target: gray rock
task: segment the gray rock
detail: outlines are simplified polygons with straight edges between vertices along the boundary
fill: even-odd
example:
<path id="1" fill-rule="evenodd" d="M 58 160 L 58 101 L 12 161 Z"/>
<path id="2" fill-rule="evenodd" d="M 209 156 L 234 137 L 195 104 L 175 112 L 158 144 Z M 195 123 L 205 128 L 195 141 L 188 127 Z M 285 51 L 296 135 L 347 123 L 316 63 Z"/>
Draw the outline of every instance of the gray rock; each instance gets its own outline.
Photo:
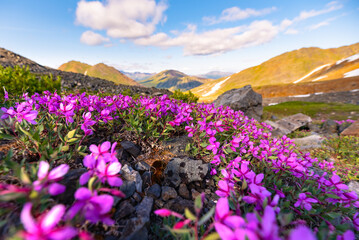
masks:
<path id="1" fill-rule="evenodd" d="M 161 195 L 161 189 L 160 185 L 158 185 L 157 183 L 153 185 L 148 189 L 147 194 L 147 195 L 152 196 L 155 198 L 159 198 Z"/>
<path id="2" fill-rule="evenodd" d="M 233 89 L 226 92 L 219 96 L 214 102 L 216 107 L 223 106 L 228 106 L 236 111 L 240 110 L 247 116 L 250 118 L 254 118 L 259 121 L 263 113 L 262 96 L 258 93 L 254 92 L 251 86 L 248 85 L 244 87 L 237 89 Z"/>
<path id="3" fill-rule="evenodd" d="M 154 200 L 151 197 L 145 196 L 141 203 L 137 206 L 136 207 L 136 213 L 138 217 L 148 218 L 148 219 L 150 218 L 150 214 L 152 210 Z"/>
<path id="4" fill-rule="evenodd" d="M 165 182 L 173 185 L 177 188 L 181 182 L 190 183 L 195 181 L 199 181 L 203 180 L 208 173 L 209 169 L 209 164 L 204 163 L 200 160 L 194 160 L 187 158 L 174 158 L 168 163 L 164 172 L 165 176 Z"/>
<path id="5" fill-rule="evenodd" d="M 351 125 L 353 123 L 346 122 L 342 123 L 341 125 L 339 125 L 338 129 L 338 133 L 341 133 Z"/>
<path id="6" fill-rule="evenodd" d="M 74 200 L 74 195 L 78 188 L 78 182 L 81 175 L 87 171 L 87 170 L 83 168 L 81 169 L 71 169 L 64 177 L 60 182 L 62 184 L 66 187 L 66 191 L 62 194 L 61 194 L 56 197 L 59 202 L 67 204 L 72 204 Z"/>
<path id="7" fill-rule="evenodd" d="M 115 220 L 118 221 L 118 220 L 126 217 L 135 212 L 135 209 L 130 202 L 127 200 L 122 202 L 121 203 L 117 209 L 115 213 Z"/>
<path id="8" fill-rule="evenodd" d="M 150 219 L 150 214 L 152 210 L 153 204 L 153 199 L 150 197 L 146 196 L 142 201 L 136 208 L 136 216 L 135 218 L 131 218 L 129 222 L 128 222 L 123 230 L 121 239 L 130 240 L 144 239 L 148 239 L 148 231 L 147 227 L 148 227 Z"/>
<path id="9" fill-rule="evenodd" d="M 307 126 L 312 120 L 310 117 L 304 114 L 300 113 L 293 115 L 284 118 L 280 120 L 276 121 L 276 125 L 277 124 L 282 127 L 287 129 L 291 132 L 292 132 L 301 127 Z"/>
<path id="10" fill-rule="evenodd" d="M 298 146 L 300 150 L 304 150 L 308 149 L 319 148 L 322 146 L 322 141 L 323 143 L 324 139 L 322 136 L 318 135 L 314 134 L 316 135 L 312 135 L 305 137 L 292 139 L 297 146 Z"/>
<path id="11" fill-rule="evenodd" d="M 170 209 L 177 212 L 182 214 L 186 208 L 190 209 L 193 213 L 194 212 L 193 205 L 194 207 L 194 202 L 191 200 L 184 199 L 180 197 L 177 197 L 177 198 L 169 200 L 164 206 L 164 208 Z"/>
<path id="12" fill-rule="evenodd" d="M 323 125 L 321 129 L 323 133 L 333 134 L 337 134 L 338 132 L 338 126 L 340 125 L 333 120 L 330 119 L 326 120 L 323 124 Z"/>
<path id="13" fill-rule="evenodd" d="M 121 145 L 124 149 L 126 151 L 132 155 L 134 157 L 138 157 L 140 155 L 141 151 L 140 147 L 137 145 L 129 141 L 123 141 L 120 143 Z"/>
<path id="14" fill-rule="evenodd" d="M 132 197 L 136 202 L 140 202 L 142 199 L 142 198 L 136 191 L 132 196 Z"/>
<path id="15" fill-rule="evenodd" d="M 190 194 L 187 188 L 186 184 L 180 184 L 178 192 L 180 196 L 186 199 L 190 199 Z"/>
<path id="16" fill-rule="evenodd" d="M 267 121 L 264 122 L 269 125 L 274 129 L 270 132 L 272 132 L 273 136 L 281 136 L 289 134 L 291 131 L 288 129 L 280 125 L 275 122 L 267 120 Z"/>
<path id="17" fill-rule="evenodd" d="M 144 172 L 141 177 L 142 177 L 143 185 L 143 189 L 148 188 L 150 185 L 151 187 L 152 181 L 152 172 L 146 171 L 148 172 Z"/>
<path id="18" fill-rule="evenodd" d="M 124 180 L 129 181 L 131 181 L 135 183 L 135 185 L 136 191 L 141 192 L 142 192 L 142 185 L 143 183 L 140 175 L 138 171 L 133 170 L 131 167 L 126 164 L 122 167 L 121 172 L 120 172 Z"/>
<path id="19" fill-rule="evenodd" d="M 177 193 L 175 189 L 171 187 L 166 186 L 162 186 L 162 192 L 161 196 L 163 201 L 168 201 L 169 199 L 173 199 L 177 197 Z"/>
<path id="20" fill-rule="evenodd" d="M 134 181 L 126 181 L 126 179 L 120 187 L 120 189 L 125 195 L 125 197 L 126 199 L 132 196 L 136 190 L 136 185 Z"/>
<path id="21" fill-rule="evenodd" d="M 150 171 L 151 167 L 150 165 L 145 162 L 142 161 L 138 162 L 135 166 L 135 168 L 136 170 L 141 172 L 142 171 Z"/>

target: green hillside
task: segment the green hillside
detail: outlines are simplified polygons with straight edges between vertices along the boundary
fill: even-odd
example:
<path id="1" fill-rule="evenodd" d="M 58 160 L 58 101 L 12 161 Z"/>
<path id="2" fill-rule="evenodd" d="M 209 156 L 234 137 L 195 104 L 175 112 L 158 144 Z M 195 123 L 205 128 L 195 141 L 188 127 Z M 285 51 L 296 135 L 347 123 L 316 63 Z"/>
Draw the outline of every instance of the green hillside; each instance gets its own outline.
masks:
<path id="1" fill-rule="evenodd" d="M 200 97 L 200 101 L 211 101 L 217 98 L 221 94 L 233 88 L 239 88 L 249 84 L 255 87 L 269 85 L 276 85 L 293 83 L 320 66 L 328 64 L 332 64 L 339 60 L 353 55 L 359 52 L 359 43 L 338 48 L 324 49 L 314 47 L 308 48 L 304 48 L 285 53 L 270 59 L 262 64 L 246 69 L 229 77 L 224 77 L 214 81 L 209 82 L 192 90 L 191 91 Z M 213 88 L 216 91 L 212 91 Z"/>
<path id="2" fill-rule="evenodd" d="M 189 76 L 181 72 L 174 70 L 165 70 L 147 79 L 140 81 L 141 84 L 147 87 L 165 88 L 173 91 L 177 89 L 184 91 L 197 87 L 210 80 L 202 78 L 191 76 Z"/>
<path id="3" fill-rule="evenodd" d="M 79 73 L 87 75 L 93 77 L 95 77 L 111 81 L 117 84 L 130 85 L 134 85 L 139 86 L 140 84 L 125 75 L 113 67 L 107 65 L 102 63 L 97 64 L 93 66 L 83 63 L 76 61 L 71 61 L 69 62 L 61 65 L 58 69 L 64 71 Z"/>

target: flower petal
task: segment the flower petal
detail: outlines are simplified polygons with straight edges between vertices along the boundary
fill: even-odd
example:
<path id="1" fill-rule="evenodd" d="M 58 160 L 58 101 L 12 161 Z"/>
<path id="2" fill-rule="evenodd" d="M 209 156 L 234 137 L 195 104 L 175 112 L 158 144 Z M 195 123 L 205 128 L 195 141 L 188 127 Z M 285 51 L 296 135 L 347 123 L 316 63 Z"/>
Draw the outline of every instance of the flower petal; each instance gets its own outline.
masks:
<path id="1" fill-rule="evenodd" d="M 61 204 L 58 205 L 54 206 L 45 216 L 41 221 L 41 228 L 46 231 L 44 232 L 50 231 L 60 222 L 65 212 L 65 206 Z"/>
<path id="2" fill-rule="evenodd" d="M 65 192 L 66 188 L 64 185 L 57 183 L 54 183 L 50 184 L 48 191 L 49 191 L 49 194 L 53 196 L 61 194 L 64 192 Z"/>
<path id="3" fill-rule="evenodd" d="M 43 179 L 47 176 L 49 168 L 49 163 L 45 162 L 46 161 L 42 161 L 39 163 L 39 167 L 37 175 L 40 180 Z"/>
<path id="4" fill-rule="evenodd" d="M 50 180 L 54 180 L 58 179 L 62 177 L 68 172 L 69 168 L 70 167 L 66 164 L 61 164 L 61 165 L 57 167 L 50 171 L 49 176 L 48 174 L 48 179 Z"/>
<path id="5" fill-rule="evenodd" d="M 23 208 L 21 214 L 21 221 L 25 228 L 27 232 L 34 232 L 37 230 L 36 223 L 34 219 L 31 214 L 32 203 L 26 203 Z"/>

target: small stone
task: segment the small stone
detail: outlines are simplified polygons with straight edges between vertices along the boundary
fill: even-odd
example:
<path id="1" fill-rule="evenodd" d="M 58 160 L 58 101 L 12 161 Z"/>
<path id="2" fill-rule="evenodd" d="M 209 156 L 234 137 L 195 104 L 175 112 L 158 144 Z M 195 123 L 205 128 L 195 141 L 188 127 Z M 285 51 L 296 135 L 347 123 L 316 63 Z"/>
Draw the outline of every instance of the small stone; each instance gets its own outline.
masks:
<path id="1" fill-rule="evenodd" d="M 188 190 L 186 185 L 184 184 L 180 184 L 178 192 L 180 196 L 186 199 L 190 199 L 190 194 Z"/>
<path id="2" fill-rule="evenodd" d="M 142 192 L 142 180 L 140 175 L 139 172 L 138 172 L 134 170 L 129 166 L 127 164 L 123 166 L 121 170 L 121 174 L 124 179 L 128 181 L 131 181 L 135 183 L 135 187 L 137 192 Z"/>
<path id="3" fill-rule="evenodd" d="M 339 127 L 338 123 L 333 120 L 329 119 L 324 122 L 321 130 L 325 133 L 331 134 L 335 134 L 338 133 L 338 125 Z"/>
<path id="4" fill-rule="evenodd" d="M 135 169 L 138 171 L 150 171 L 151 168 L 150 165 L 145 162 L 141 161 L 142 162 L 138 162 L 135 166 Z"/>
<path id="5" fill-rule="evenodd" d="M 136 207 L 136 213 L 138 217 L 148 218 L 148 219 L 150 218 L 150 214 L 152 210 L 153 204 L 153 198 L 146 196 L 145 196 L 141 203 Z"/>
<path id="6" fill-rule="evenodd" d="M 164 202 L 159 199 L 155 200 L 155 205 L 159 208 L 163 208 L 164 204 Z"/>
<path id="7" fill-rule="evenodd" d="M 120 189 L 125 195 L 125 197 L 126 199 L 132 196 L 136 190 L 136 185 L 134 181 L 123 181 L 123 183 L 120 187 Z"/>
<path id="8" fill-rule="evenodd" d="M 135 192 L 132 197 L 136 202 L 140 202 L 142 199 L 142 197 L 136 192 Z"/>
<path id="9" fill-rule="evenodd" d="M 194 212 L 193 205 L 194 207 L 194 202 L 191 200 L 184 199 L 178 196 L 177 198 L 169 200 L 163 207 L 164 208 L 170 209 L 181 214 L 185 212 L 183 211 L 187 208 Z"/>
<path id="10" fill-rule="evenodd" d="M 162 200 L 167 201 L 170 199 L 173 199 L 177 197 L 177 193 L 175 189 L 171 187 L 165 186 L 163 186 L 162 189 L 162 195 L 161 193 Z"/>
<path id="11" fill-rule="evenodd" d="M 152 181 L 152 172 L 146 171 L 148 172 L 144 172 L 142 175 L 143 189 L 145 189 L 149 187 L 150 185 L 151 187 Z"/>
<path id="12" fill-rule="evenodd" d="M 123 141 L 122 140 L 121 145 L 124 149 L 126 151 L 132 155 L 134 157 L 136 157 L 140 155 L 141 151 L 140 147 L 133 143 L 129 141 Z"/>
<path id="13" fill-rule="evenodd" d="M 161 195 L 161 188 L 159 184 L 155 184 L 153 185 L 148 189 L 147 194 L 149 196 L 153 196 L 155 198 L 159 198 Z"/>
<path id="14" fill-rule="evenodd" d="M 117 209 L 117 211 L 115 213 L 115 219 L 118 220 L 126 217 L 133 213 L 135 210 L 135 208 L 130 204 L 128 200 L 121 202 L 121 203 Z"/>
<path id="15" fill-rule="evenodd" d="M 195 198 L 196 200 L 196 196 L 197 197 L 201 194 L 199 192 L 194 189 L 191 190 L 192 196 L 193 201 Z"/>
<path id="16" fill-rule="evenodd" d="M 359 194 L 359 182 L 357 181 L 350 181 L 348 185 L 349 191 L 355 191 L 358 196 Z"/>

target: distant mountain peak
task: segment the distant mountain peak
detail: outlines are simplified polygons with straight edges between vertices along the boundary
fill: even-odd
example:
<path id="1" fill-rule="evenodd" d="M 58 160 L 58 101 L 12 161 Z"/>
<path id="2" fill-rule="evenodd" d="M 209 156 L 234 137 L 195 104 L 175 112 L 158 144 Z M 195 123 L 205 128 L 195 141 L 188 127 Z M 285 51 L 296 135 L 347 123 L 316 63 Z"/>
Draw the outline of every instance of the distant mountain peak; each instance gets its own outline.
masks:
<path id="1" fill-rule="evenodd" d="M 81 73 L 90 76 L 100 78 L 114 82 L 117 84 L 140 86 L 140 84 L 116 69 L 103 63 L 99 63 L 92 66 L 88 64 L 73 60 L 68 62 L 61 65 L 58 69 L 64 71 L 79 73 Z"/>

